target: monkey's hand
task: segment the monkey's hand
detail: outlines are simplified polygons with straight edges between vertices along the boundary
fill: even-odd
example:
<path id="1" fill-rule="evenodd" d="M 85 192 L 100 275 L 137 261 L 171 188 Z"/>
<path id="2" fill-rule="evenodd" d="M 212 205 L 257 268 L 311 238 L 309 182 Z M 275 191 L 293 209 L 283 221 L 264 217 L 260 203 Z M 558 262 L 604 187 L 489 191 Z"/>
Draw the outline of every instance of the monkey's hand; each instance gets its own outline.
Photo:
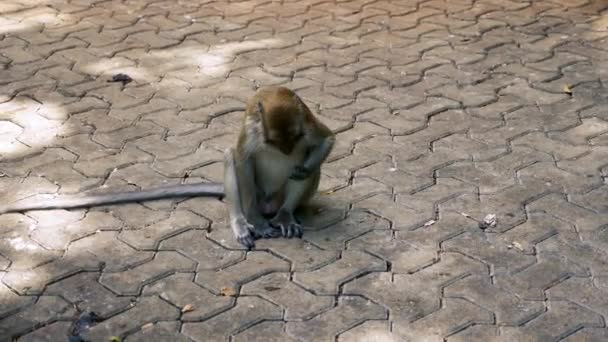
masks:
<path id="1" fill-rule="evenodd" d="M 238 218 L 232 223 L 235 227 L 235 236 L 237 241 L 247 249 L 251 249 L 255 247 L 254 237 L 251 232 L 255 229 L 253 225 L 248 222 L 245 218 Z"/>
<path id="2" fill-rule="evenodd" d="M 285 237 L 290 238 L 294 237 L 301 238 L 303 234 L 302 230 L 302 226 L 296 221 L 292 213 L 285 211 L 279 211 L 275 217 L 270 220 L 270 224 L 281 229 L 282 235 Z"/>
<path id="3" fill-rule="evenodd" d="M 262 219 L 254 224 L 255 227 L 253 233 L 256 239 L 264 238 L 265 239 L 276 238 L 281 236 L 281 231 L 271 225 L 268 221 Z"/>
<path id="4" fill-rule="evenodd" d="M 312 169 L 309 168 L 305 166 L 295 166 L 290 177 L 290 179 L 299 180 L 303 180 L 310 177 Z"/>
<path id="5" fill-rule="evenodd" d="M 331 151 L 332 150 L 335 139 L 333 135 L 323 140 L 323 141 L 315 147 L 309 150 L 305 159 L 302 163 L 302 165 L 295 166 L 290 178 L 296 180 L 302 180 L 310 177 L 312 173 L 318 171 L 325 160 Z"/>

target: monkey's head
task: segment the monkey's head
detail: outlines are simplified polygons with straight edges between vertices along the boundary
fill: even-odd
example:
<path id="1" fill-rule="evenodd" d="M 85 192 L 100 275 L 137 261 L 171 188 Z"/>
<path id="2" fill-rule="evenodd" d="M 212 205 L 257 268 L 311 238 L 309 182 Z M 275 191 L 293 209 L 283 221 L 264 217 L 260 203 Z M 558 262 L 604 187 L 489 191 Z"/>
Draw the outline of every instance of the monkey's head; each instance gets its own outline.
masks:
<path id="1" fill-rule="evenodd" d="M 261 115 L 265 143 L 278 149 L 285 154 L 291 154 L 299 141 L 304 137 L 305 131 L 306 114 L 298 103 L 292 99 L 295 94 L 285 94 L 281 91 L 265 98 L 258 103 L 258 109 Z"/>
<path id="2" fill-rule="evenodd" d="M 302 125 L 302 119 L 298 118 L 299 114 L 292 111 L 279 109 L 268 112 L 267 115 L 263 115 L 264 133 L 265 144 L 266 143 L 278 149 L 283 153 L 288 155 L 292 153 L 295 147 L 304 134 L 304 131 Z"/>

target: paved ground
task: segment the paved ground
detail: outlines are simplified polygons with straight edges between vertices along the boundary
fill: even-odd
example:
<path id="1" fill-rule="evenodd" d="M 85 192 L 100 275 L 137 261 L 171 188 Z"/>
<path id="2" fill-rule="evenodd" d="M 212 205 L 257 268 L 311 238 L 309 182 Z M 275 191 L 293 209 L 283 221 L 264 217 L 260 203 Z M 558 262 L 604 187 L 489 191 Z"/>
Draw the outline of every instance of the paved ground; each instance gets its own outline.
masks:
<path id="1" fill-rule="evenodd" d="M 203 198 L 70 211 L 35 212 L 0 216 L 0 335 L 3 341 L 65 341 L 70 333 L 95 341 L 108 341 L 114 335 L 126 341 L 481 341 L 608 341 L 608 119 L 608 2 L 565 0 L 528 2 L 504 0 L 420 1 L 353 0 L 349 1 L 155 1 L 3 0 L 0 4 L 0 184 L 2 203 L 52 193 L 72 194 L 100 187 L 118 189 L 222 179 L 221 151 L 233 143 L 246 99 L 261 85 L 281 84 L 295 89 L 337 134 L 338 143 L 323 173 L 322 188 L 303 240 L 259 240 L 257 250 L 245 253 L 231 236 L 223 203 Z M 88 328 L 71 322 L 92 311 L 101 317 Z M 127 85 L 106 82 L 119 71 L 135 79 Z M 488 213 L 497 215 L 496 226 L 479 226 Z"/>

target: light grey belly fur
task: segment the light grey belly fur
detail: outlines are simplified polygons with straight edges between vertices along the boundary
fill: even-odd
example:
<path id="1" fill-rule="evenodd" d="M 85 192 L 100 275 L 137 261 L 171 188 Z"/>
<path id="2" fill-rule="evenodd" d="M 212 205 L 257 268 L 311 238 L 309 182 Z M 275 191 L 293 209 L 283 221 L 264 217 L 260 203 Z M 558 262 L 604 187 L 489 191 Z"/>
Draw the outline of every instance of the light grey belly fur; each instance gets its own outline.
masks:
<path id="1" fill-rule="evenodd" d="M 295 166 L 301 164 L 305 156 L 305 148 L 299 144 L 295 149 L 291 156 L 287 156 L 277 149 L 267 146 L 262 150 L 257 152 L 255 156 L 255 167 L 257 175 L 267 175 L 262 179 L 257 179 L 257 183 L 266 196 L 274 194 L 282 188 L 292 173 Z"/>

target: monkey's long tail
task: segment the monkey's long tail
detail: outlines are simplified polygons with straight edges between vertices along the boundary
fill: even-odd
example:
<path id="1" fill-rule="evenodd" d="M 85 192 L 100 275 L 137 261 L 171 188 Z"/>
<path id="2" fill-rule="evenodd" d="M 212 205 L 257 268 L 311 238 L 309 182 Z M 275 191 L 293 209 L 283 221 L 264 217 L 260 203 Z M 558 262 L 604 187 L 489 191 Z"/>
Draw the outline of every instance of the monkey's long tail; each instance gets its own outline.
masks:
<path id="1" fill-rule="evenodd" d="M 41 200 L 38 198 L 32 201 L 25 200 L 17 203 L 4 206 L 0 206 L 0 214 L 15 212 L 21 212 L 33 210 L 67 209 L 74 208 L 81 208 L 124 203 L 129 203 L 173 198 L 204 197 L 215 197 L 222 198 L 224 195 L 224 187 L 222 183 L 210 183 L 182 184 L 148 189 L 114 193 L 104 193 L 83 195 L 63 196 Z"/>

